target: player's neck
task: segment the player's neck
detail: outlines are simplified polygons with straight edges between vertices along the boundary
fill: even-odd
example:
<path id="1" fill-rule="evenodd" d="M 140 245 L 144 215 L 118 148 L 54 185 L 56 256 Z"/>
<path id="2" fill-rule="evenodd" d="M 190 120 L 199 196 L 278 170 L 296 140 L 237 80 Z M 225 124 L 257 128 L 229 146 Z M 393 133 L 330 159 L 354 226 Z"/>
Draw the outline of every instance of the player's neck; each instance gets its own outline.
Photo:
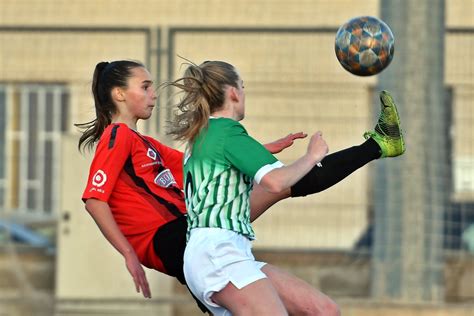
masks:
<path id="1" fill-rule="evenodd" d="M 227 118 L 232 119 L 236 121 L 240 121 L 241 119 L 236 112 L 233 107 L 223 107 L 223 108 L 217 111 L 213 111 L 215 112 L 211 113 L 211 117 L 218 118 Z"/>
<path id="2" fill-rule="evenodd" d="M 137 130 L 137 123 L 138 119 L 130 117 L 125 117 L 119 113 L 117 114 L 112 116 L 112 123 L 122 123 L 127 125 L 130 129 Z"/>

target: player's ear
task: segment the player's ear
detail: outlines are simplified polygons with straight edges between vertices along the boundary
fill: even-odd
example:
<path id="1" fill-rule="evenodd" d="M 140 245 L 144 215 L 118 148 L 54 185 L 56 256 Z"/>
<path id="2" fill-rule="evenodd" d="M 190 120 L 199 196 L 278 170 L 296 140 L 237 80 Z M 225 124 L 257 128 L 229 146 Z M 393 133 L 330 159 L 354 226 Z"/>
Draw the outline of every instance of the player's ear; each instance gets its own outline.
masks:
<path id="1" fill-rule="evenodd" d="M 239 95 L 236 88 L 232 86 L 230 86 L 228 90 L 229 97 L 231 101 L 235 102 L 239 102 Z"/>
<path id="2" fill-rule="evenodd" d="M 125 95 L 123 89 L 119 87 L 115 87 L 114 89 L 113 87 L 111 94 L 112 94 L 112 98 L 114 101 L 121 102 L 125 101 Z"/>

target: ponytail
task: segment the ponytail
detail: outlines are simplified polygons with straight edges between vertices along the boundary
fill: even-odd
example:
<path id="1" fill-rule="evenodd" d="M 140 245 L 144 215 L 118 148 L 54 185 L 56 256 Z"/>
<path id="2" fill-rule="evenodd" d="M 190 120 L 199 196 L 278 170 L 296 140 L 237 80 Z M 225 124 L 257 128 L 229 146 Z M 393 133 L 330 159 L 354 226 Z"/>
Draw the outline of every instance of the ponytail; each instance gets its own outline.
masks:
<path id="1" fill-rule="evenodd" d="M 94 99 L 96 118 L 90 122 L 74 124 L 83 131 L 79 140 L 78 147 L 79 150 L 86 148 L 90 150 L 99 139 L 107 126 L 111 124 L 112 116 L 116 111 L 116 106 L 112 99 L 111 92 L 114 87 L 127 87 L 127 82 L 131 75 L 132 69 L 139 67 L 145 67 L 141 63 L 133 61 L 124 61 L 104 62 L 100 62 L 96 65 L 93 76 L 92 87 L 92 92 Z"/>
<path id="2" fill-rule="evenodd" d="M 226 86 L 231 86 L 236 87 L 239 77 L 233 66 L 227 63 L 220 61 L 207 61 L 199 66 L 193 63 L 189 62 L 183 77 L 172 82 L 164 83 L 164 87 L 172 86 L 178 88 L 184 97 L 176 104 L 177 109 L 174 112 L 174 117 L 171 122 L 171 126 L 168 134 L 173 135 L 174 140 L 184 141 L 192 144 L 199 133 L 202 129 L 207 127 L 210 114 L 221 108 L 225 100 L 225 92 Z"/>

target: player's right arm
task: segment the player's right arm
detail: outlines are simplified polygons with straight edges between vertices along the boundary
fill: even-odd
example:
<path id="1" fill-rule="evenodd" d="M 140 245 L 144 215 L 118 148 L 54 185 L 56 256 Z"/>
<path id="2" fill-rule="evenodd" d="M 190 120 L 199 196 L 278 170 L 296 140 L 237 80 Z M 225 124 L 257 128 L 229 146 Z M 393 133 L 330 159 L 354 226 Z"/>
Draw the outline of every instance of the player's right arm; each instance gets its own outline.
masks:
<path id="1" fill-rule="evenodd" d="M 302 178 L 306 174 L 319 162 L 324 158 L 328 151 L 328 147 L 320 132 L 317 132 L 311 137 L 306 154 L 301 157 L 290 165 L 279 168 L 275 168 L 263 176 L 260 181 L 259 184 L 270 193 L 279 193 L 289 188 Z"/>
<path id="2" fill-rule="evenodd" d="M 109 204 L 94 198 L 90 198 L 86 200 L 85 207 L 94 220 L 104 236 L 117 251 L 124 257 L 127 268 L 134 281 L 137 292 L 141 291 L 144 297 L 150 298 L 151 294 L 144 270 L 134 250 L 119 228 L 113 216 Z"/>
<path id="3" fill-rule="evenodd" d="M 126 262 L 126 266 L 134 281 L 137 292 L 141 291 L 145 297 L 150 297 L 150 292 L 147 280 L 143 269 L 134 250 L 119 227 L 113 216 L 108 201 L 113 191 L 120 173 L 131 152 L 132 142 L 132 131 L 124 124 L 112 124 L 104 132 L 97 146 L 95 155 L 91 164 L 88 181 L 84 192 L 82 198 L 85 203 L 85 207 L 94 220 L 105 237 L 123 256 Z"/>
<path id="4" fill-rule="evenodd" d="M 324 158 L 328 151 L 327 145 L 323 138 L 321 132 L 316 132 L 310 139 L 306 154 L 286 167 L 273 156 L 258 142 L 248 135 L 244 127 L 239 122 L 227 123 L 228 127 L 226 139 L 224 145 L 224 151 L 225 159 L 232 165 L 251 178 L 266 191 L 272 194 L 283 194 L 307 173 L 319 162 Z M 266 201 L 262 204 L 253 197 L 251 204 L 252 209 L 256 207 L 260 208 L 273 201 Z M 254 214 L 251 219 L 254 219 L 260 214 Z"/>

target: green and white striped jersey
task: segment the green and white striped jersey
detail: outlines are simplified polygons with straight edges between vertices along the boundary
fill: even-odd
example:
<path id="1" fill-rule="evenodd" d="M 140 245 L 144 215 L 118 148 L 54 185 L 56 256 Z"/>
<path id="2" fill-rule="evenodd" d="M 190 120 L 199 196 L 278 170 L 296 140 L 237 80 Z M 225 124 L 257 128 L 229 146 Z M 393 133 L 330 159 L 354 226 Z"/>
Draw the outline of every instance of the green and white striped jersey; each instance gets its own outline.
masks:
<path id="1" fill-rule="evenodd" d="M 186 156 L 184 161 L 185 195 L 188 217 L 188 230 L 199 227 L 208 227 L 228 229 L 254 239 L 255 235 L 250 223 L 250 211 L 249 198 L 253 185 L 253 180 L 259 183 L 262 177 L 274 169 L 284 165 L 279 161 L 258 142 L 249 136 L 244 127 L 238 122 L 228 118 L 211 118 L 207 129 L 203 129 L 197 137 L 194 143 L 191 154 Z"/>

